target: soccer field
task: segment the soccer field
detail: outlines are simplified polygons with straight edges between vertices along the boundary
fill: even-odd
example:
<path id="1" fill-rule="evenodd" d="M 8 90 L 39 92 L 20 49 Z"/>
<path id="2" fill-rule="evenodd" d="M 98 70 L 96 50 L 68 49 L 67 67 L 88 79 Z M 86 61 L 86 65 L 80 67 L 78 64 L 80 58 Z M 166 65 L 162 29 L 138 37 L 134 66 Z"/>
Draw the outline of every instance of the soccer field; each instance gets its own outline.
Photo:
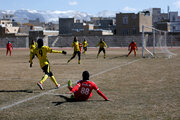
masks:
<path id="1" fill-rule="evenodd" d="M 141 58 L 141 50 L 137 51 L 137 55 L 135 58 L 132 52 L 129 57 L 125 57 L 128 53 L 127 48 L 110 48 L 106 49 L 107 55 L 106 59 L 103 58 L 103 54 L 102 52 L 97 60 L 96 56 L 98 49 L 96 48 L 88 48 L 87 54 L 81 56 L 81 64 L 78 64 L 77 56 L 67 65 L 67 60 L 71 57 L 73 52 L 71 48 L 64 48 L 68 53 L 66 56 L 61 54 L 48 54 L 48 58 L 50 62 L 52 72 L 57 80 L 62 86 L 58 89 L 53 89 L 56 87 L 50 79 L 46 80 L 43 85 L 44 90 L 40 90 L 36 84 L 41 79 L 44 74 L 40 68 L 39 63 L 37 58 L 34 59 L 32 68 L 29 67 L 29 49 L 13 49 L 12 56 L 5 56 L 6 49 L 0 49 L 0 61 L 1 65 L 0 74 L 0 120 L 77 120 L 83 120 L 180 120 L 180 48 L 172 48 L 169 50 L 178 55 L 176 55 L 170 59 L 166 58 Z M 100 89 L 111 101 L 106 101 L 94 91 L 93 93 L 93 97 L 84 102 L 70 102 L 65 99 L 71 95 L 67 94 L 68 90 L 67 85 L 68 80 L 72 80 L 74 84 L 76 81 L 81 79 L 82 73 L 84 70 L 88 70 L 90 74 L 90 80 L 96 83 Z M 62 48 L 58 50 L 64 50 Z"/>

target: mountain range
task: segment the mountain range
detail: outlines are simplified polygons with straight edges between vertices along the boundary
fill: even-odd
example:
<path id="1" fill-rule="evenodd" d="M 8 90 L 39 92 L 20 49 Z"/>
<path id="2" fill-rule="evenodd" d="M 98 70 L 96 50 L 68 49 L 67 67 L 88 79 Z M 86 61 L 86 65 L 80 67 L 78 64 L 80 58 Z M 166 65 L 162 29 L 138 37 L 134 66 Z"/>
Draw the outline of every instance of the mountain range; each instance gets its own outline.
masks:
<path id="1" fill-rule="evenodd" d="M 14 15 L 13 16 L 12 20 L 13 19 L 17 22 L 24 23 L 28 22 L 30 20 L 34 20 L 38 18 L 39 18 L 41 22 L 58 22 L 58 18 L 60 17 L 65 18 L 71 18 L 73 17 L 80 20 L 90 20 L 90 17 L 115 17 L 116 13 L 117 12 L 112 11 L 108 11 L 106 10 L 99 12 L 95 15 L 89 14 L 85 12 L 73 11 L 74 10 L 62 11 L 56 11 L 40 10 L 34 10 L 22 9 L 20 10 L 0 10 L 0 17 L 2 20 L 3 16 L 3 15 L 10 14 Z"/>

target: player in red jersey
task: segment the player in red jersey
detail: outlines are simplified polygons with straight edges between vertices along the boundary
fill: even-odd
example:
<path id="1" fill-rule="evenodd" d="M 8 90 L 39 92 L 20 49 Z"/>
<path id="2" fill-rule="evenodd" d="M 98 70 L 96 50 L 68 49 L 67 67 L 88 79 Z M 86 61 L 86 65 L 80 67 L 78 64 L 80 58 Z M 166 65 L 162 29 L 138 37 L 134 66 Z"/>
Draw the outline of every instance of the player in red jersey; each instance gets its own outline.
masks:
<path id="1" fill-rule="evenodd" d="M 8 55 L 8 50 L 10 53 L 10 57 L 11 55 L 11 47 L 13 50 L 13 47 L 10 41 L 9 40 L 6 46 L 7 49 L 6 56 Z"/>
<path id="2" fill-rule="evenodd" d="M 83 44 L 79 42 L 79 46 L 80 52 L 81 54 L 82 45 Z"/>
<path id="3" fill-rule="evenodd" d="M 127 58 L 134 49 L 134 56 L 136 56 L 136 50 L 138 49 L 136 44 L 133 39 L 132 42 L 129 44 L 128 49 L 129 50 L 130 50 L 127 56 Z"/>
<path id="4" fill-rule="evenodd" d="M 108 99 L 99 89 L 94 82 L 90 81 L 89 78 L 89 73 L 88 71 L 84 71 L 82 75 L 83 80 L 78 81 L 76 85 L 73 88 L 72 85 L 71 81 L 68 81 L 68 87 L 70 91 L 69 93 L 74 93 L 74 96 L 75 100 L 79 101 L 83 101 L 88 100 L 91 96 L 92 98 L 93 93 L 92 92 L 93 89 L 96 90 L 97 93 L 107 101 L 108 101 Z"/>

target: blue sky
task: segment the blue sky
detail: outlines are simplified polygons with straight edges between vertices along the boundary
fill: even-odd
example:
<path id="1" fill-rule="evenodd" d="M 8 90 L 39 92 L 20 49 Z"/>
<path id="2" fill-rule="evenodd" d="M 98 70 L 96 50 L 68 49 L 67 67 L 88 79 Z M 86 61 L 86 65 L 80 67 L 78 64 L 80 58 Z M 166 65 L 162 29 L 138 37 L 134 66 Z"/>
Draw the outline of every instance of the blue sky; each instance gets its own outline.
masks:
<path id="1" fill-rule="evenodd" d="M 167 12 L 167 7 L 169 4 L 171 12 L 172 11 L 178 11 L 180 14 L 180 0 L 3 0 L 2 2 L 1 0 L 1 5 L 0 9 L 3 10 L 16 10 L 21 9 L 40 10 L 54 10 L 63 11 L 70 10 L 74 10 L 82 12 L 86 12 L 90 14 L 97 14 L 97 13 L 105 10 L 123 12 L 137 12 L 147 8 L 151 8 L 155 7 L 162 8 L 162 12 Z"/>

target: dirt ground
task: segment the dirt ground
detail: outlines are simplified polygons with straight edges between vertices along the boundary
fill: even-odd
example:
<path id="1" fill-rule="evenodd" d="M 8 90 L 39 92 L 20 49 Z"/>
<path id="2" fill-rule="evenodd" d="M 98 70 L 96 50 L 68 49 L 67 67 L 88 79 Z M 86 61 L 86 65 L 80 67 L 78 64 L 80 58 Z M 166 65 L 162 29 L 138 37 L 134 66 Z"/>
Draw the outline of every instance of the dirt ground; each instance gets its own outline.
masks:
<path id="1" fill-rule="evenodd" d="M 1 65 L 0 74 L 0 120 L 77 120 L 75 119 L 82 120 L 180 120 L 180 48 L 172 48 L 171 51 L 177 55 L 170 59 L 166 58 L 141 58 L 141 51 L 139 50 L 136 57 L 133 56 L 133 52 L 129 57 L 126 57 L 127 52 L 127 48 L 107 48 L 107 58 L 103 59 L 103 53 L 101 53 L 98 59 L 96 58 L 97 50 L 96 48 L 89 48 L 87 54 L 82 56 L 81 65 L 78 64 L 77 57 L 68 64 L 67 61 L 72 55 L 72 49 L 68 48 L 64 48 L 68 53 L 66 56 L 61 54 L 48 54 L 48 58 L 51 64 L 51 69 L 57 80 L 61 85 L 60 89 L 55 89 L 55 86 L 49 78 L 43 85 L 46 90 L 40 90 L 36 83 L 40 80 L 43 75 L 43 73 L 39 65 L 37 57 L 34 59 L 32 68 L 29 67 L 29 49 L 13 49 L 13 56 L 5 56 L 5 49 L 0 49 L 0 61 Z M 111 101 L 106 101 L 95 92 L 92 98 L 84 102 L 72 102 L 67 99 L 71 96 L 68 93 L 67 84 L 68 80 L 72 80 L 74 84 L 76 81 L 81 79 L 81 75 L 84 70 L 88 70 L 91 75 L 90 80 L 94 81 L 100 89 Z"/>

